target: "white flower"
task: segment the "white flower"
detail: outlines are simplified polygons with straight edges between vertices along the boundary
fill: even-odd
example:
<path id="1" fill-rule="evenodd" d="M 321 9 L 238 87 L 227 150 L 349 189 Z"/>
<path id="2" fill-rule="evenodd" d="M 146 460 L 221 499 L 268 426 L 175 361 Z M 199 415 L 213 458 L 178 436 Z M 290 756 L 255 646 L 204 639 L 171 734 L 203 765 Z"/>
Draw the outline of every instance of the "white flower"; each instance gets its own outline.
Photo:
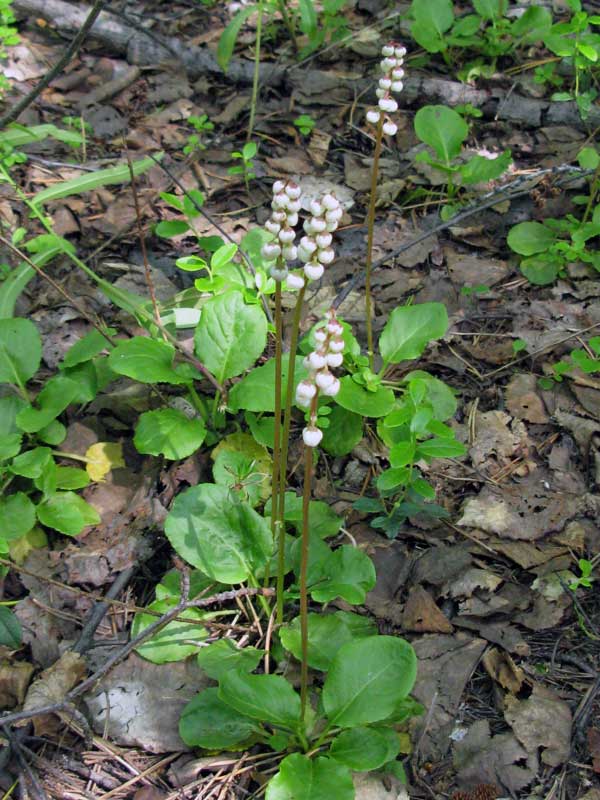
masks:
<path id="1" fill-rule="evenodd" d="M 319 389 L 325 391 L 335 381 L 335 377 L 328 371 L 321 371 L 316 374 L 315 378 L 315 382 Z"/>
<path id="2" fill-rule="evenodd" d="M 288 182 L 284 189 L 286 193 L 291 199 L 295 200 L 299 199 L 301 195 L 301 191 L 302 191 L 300 186 L 294 182 Z"/>
<path id="3" fill-rule="evenodd" d="M 316 448 L 323 438 L 323 434 L 321 430 L 312 425 L 309 426 L 304 428 L 302 433 L 304 444 L 308 447 Z"/>
<path id="4" fill-rule="evenodd" d="M 297 225 L 298 221 L 298 214 L 295 212 L 291 212 L 291 213 L 288 211 L 286 219 L 288 225 L 293 228 Z"/>
<path id="5" fill-rule="evenodd" d="M 290 199 L 287 206 L 288 211 L 295 213 L 299 212 L 301 208 L 301 201 L 298 199 Z"/>
<path id="6" fill-rule="evenodd" d="M 275 210 L 280 210 L 285 209 L 289 206 L 290 198 L 283 192 L 274 195 L 271 206 Z"/>
<path id="7" fill-rule="evenodd" d="M 289 244 L 293 242 L 295 238 L 295 231 L 288 227 L 287 227 L 280 230 L 278 235 L 279 241 L 285 244 Z"/>
<path id="8" fill-rule="evenodd" d="M 310 262 L 313 256 L 313 253 L 307 250 L 300 244 L 297 249 L 297 258 L 304 263 Z"/>
<path id="9" fill-rule="evenodd" d="M 393 72 L 392 70 L 391 77 L 393 81 L 397 81 L 402 80 L 405 74 L 404 69 L 398 67 L 393 70 Z"/>
<path id="10" fill-rule="evenodd" d="M 334 377 L 332 383 L 327 387 L 321 390 L 324 395 L 333 397 L 337 395 L 339 391 L 340 387 L 340 380 Z"/>
<path id="11" fill-rule="evenodd" d="M 270 270 L 270 274 L 273 279 L 278 282 L 284 281 L 288 276 L 288 272 L 287 268 L 283 267 L 283 268 L 272 267 Z"/>
<path id="12" fill-rule="evenodd" d="M 301 238 L 299 245 L 302 249 L 309 253 L 314 253 L 317 248 L 315 241 L 311 237 L 305 236 Z"/>
<path id="13" fill-rule="evenodd" d="M 387 73 L 398 65 L 395 57 L 385 57 L 380 63 L 381 68 L 382 72 Z"/>
<path id="14" fill-rule="evenodd" d="M 333 194 L 327 193 L 321 199 L 321 203 L 324 208 L 329 211 L 339 207 L 340 204 L 338 200 Z"/>
<path id="15" fill-rule="evenodd" d="M 343 212 L 342 208 L 338 207 L 338 208 L 327 212 L 325 216 L 327 222 L 339 222 L 343 216 Z"/>
<path id="16" fill-rule="evenodd" d="M 311 404 L 311 400 L 306 398 L 296 398 L 296 404 L 301 407 L 304 408 L 310 408 Z"/>
<path id="17" fill-rule="evenodd" d="M 329 352 L 334 353 L 342 353 L 345 347 L 345 343 L 342 337 L 337 337 L 337 336 L 330 339 L 328 345 Z"/>
<path id="18" fill-rule="evenodd" d="M 324 355 L 316 351 L 312 351 L 308 356 L 308 361 L 311 369 L 318 370 L 323 369 L 326 365 L 326 360 Z"/>
<path id="19" fill-rule="evenodd" d="M 320 233 L 325 231 L 326 225 L 326 220 L 321 217 L 311 217 L 310 221 L 313 233 Z"/>
<path id="20" fill-rule="evenodd" d="M 375 91 L 376 96 L 380 99 L 386 96 L 386 91 L 380 88 L 377 88 Z"/>
<path id="21" fill-rule="evenodd" d="M 392 136 L 396 135 L 398 129 L 396 124 L 393 121 L 389 120 L 384 123 L 382 127 L 383 131 L 387 135 Z"/>
<path id="22" fill-rule="evenodd" d="M 381 77 L 383 78 L 380 78 L 378 83 L 380 88 L 385 90 L 389 90 L 392 85 L 392 80 L 386 77 Z"/>
<path id="23" fill-rule="evenodd" d="M 380 99 L 378 104 L 380 109 L 383 111 L 390 113 L 397 111 L 398 105 L 396 101 L 393 98 L 389 97 Z"/>
<path id="24" fill-rule="evenodd" d="M 327 222 L 326 231 L 331 232 L 333 232 L 337 230 L 338 226 L 338 221 L 336 220 L 334 221 L 329 221 Z"/>
<path id="25" fill-rule="evenodd" d="M 329 352 L 326 357 L 328 367 L 336 368 L 340 366 L 343 362 L 343 354 L 339 352 Z"/>
<path id="26" fill-rule="evenodd" d="M 319 263 L 324 264 L 329 264 L 333 261 L 335 257 L 335 253 L 332 247 L 317 251 L 317 259 Z"/>
<path id="27" fill-rule="evenodd" d="M 297 248 L 294 244 L 290 244 L 282 247 L 282 254 L 283 258 L 287 261 L 295 261 L 297 258 Z"/>
<path id="28" fill-rule="evenodd" d="M 324 343 L 327 338 L 327 334 L 324 328 L 320 328 L 316 330 L 315 329 L 314 335 L 315 341 L 320 344 Z"/>
<path id="29" fill-rule="evenodd" d="M 270 218 L 265 222 L 264 226 L 267 231 L 272 234 L 276 236 L 281 229 L 281 225 L 277 222 Z"/>
<path id="30" fill-rule="evenodd" d="M 394 46 L 389 44 L 388 45 L 384 45 L 381 52 L 384 57 L 390 57 L 394 56 L 395 52 Z"/>
<path id="31" fill-rule="evenodd" d="M 343 332 L 343 328 L 341 324 L 336 320 L 332 320 L 328 322 L 327 327 L 328 332 L 334 336 L 342 336 Z"/>
<path id="32" fill-rule="evenodd" d="M 306 380 L 302 380 L 298 385 L 296 391 L 296 400 L 301 399 L 311 399 L 315 396 L 317 392 L 317 388 L 314 382 Z"/>
<path id="33" fill-rule="evenodd" d="M 326 248 L 330 246 L 332 241 L 332 237 L 331 233 L 324 232 L 319 234 L 315 237 L 315 241 L 318 247 L 318 248 L 322 249 Z"/>
<path id="34" fill-rule="evenodd" d="M 403 46 L 397 46 L 396 48 L 395 46 L 394 54 L 396 58 L 404 58 L 407 52 L 406 48 Z"/>
<path id="35" fill-rule="evenodd" d="M 304 272 L 306 276 L 309 280 L 318 280 L 322 277 L 324 273 L 324 269 L 323 265 L 310 262 L 304 265 Z"/>
<path id="36" fill-rule="evenodd" d="M 285 211 L 281 210 L 274 210 L 271 215 L 271 220 L 278 223 L 282 223 L 286 221 L 287 216 Z"/>
<path id="37" fill-rule="evenodd" d="M 317 200 L 312 200 L 309 207 L 310 211 L 313 216 L 321 216 L 323 212 L 322 204 Z"/>
<path id="38" fill-rule="evenodd" d="M 281 180 L 276 180 L 273 185 L 272 189 L 273 193 L 273 195 L 278 195 L 284 191 L 286 185 L 285 181 Z"/>
<path id="39" fill-rule="evenodd" d="M 281 247 L 277 243 L 273 242 L 268 242 L 263 245 L 261 249 L 261 254 L 265 260 L 270 261 L 275 259 L 281 255 Z"/>
<path id="40" fill-rule="evenodd" d="M 303 288 L 305 284 L 304 280 L 299 274 L 290 273 L 287 278 L 287 285 L 288 289 L 293 290 L 298 290 Z"/>
<path id="41" fill-rule="evenodd" d="M 380 117 L 380 113 L 373 109 L 369 109 L 371 110 L 367 111 L 366 118 L 369 123 L 376 124 L 379 122 Z"/>
<path id="42" fill-rule="evenodd" d="M 392 92 L 397 93 L 401 92 L 403 89 L 404 83 L 400 80 L 392 82 L 391 87 Z"/>

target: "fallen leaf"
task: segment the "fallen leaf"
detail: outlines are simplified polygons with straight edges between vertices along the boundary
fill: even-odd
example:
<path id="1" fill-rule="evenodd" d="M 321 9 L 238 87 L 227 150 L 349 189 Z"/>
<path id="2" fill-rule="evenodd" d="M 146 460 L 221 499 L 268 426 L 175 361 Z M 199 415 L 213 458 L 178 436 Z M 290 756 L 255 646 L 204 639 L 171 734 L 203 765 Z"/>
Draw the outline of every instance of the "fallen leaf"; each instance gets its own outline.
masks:
<path id="1" fill-rule="evenodd" d="M 537 392 L 537 379 L 535 375 L 527 373 L 519 373 L 512 377 L 506 389 L 506 407 L 511 414 L 519 419 L 538 424 L 545 424 L 550 420 L 546 411 L 543 401 Z"/>
<path id="2" fill-rule="evenodd" d="M 545 687 L 535 684 L 530 697 L 522 701 L 511 695 L 506 696 L 504 716 L 507 722 L 512 728 L 517 738 L 530 754 L 536 754 L 541 749 L 541 762 L 554 768 L 560 766 L 569 758 L 571 747 L 572 714 L 567 703 Z"/>
<path id="3" fill-rule="evenodd" d="M 455 249 L 446 246 L 443 250 L 450 278 L 454 285 L 458 287 L 471 286 L 493 286 L 506 278 L 513 269 L 506 262 L 491 258 L 483 258 L 470 253 L 459 252 Z"/>
<path id="4" fill-rule="evenodd" d="M 402 626 L 404 630 L 409 631 L 433 633 L 449 633 L 453 632 L 453 626 L 438 607 L 429 593 L 420 586 L 416 586 L 411 589 L 405 605 L 402 620 Z"/>
<path id="5" fill-rule="evenodd" d="M 85 659 L 79 654 L 67 649 L 52 666 L 42 672 L 40 676 L 36 679 L 27 692 L 23 707 L 23 711 L 29 711 L 39 707 L 63 701 L 66 694 L 83 679 L 87 671 Z M 54 723 L 49 721 L 51 715 L 33 717 L 34 727 L 37 735 L 42 735 L 49 727 L 54 728 Z M 22 724 L 28 724 L 27 720 Z"/>
<path id="6" fill-rule="evenodd" d="M 86 463 L 86 469 L 91 480 L 98 482 L 102 482 L 107 474 L 113 469 L 119 467 L 124 467 L 125 463 L 123 459 L 122 447 L 121 443 L 99 442 L 89 447 L 85 454 L 88 463 Z"/>
<path id="7" fill-rule="evenodd" d="M 526 679 L 524 671 L 519 667 L 515 663 L 508 653 L 501 651 L 496 648 L 492 648 L 483 655 L 482 663 L 488 673 L 498 684 L 512 693 L 517 694 L 521 689 L 523 683 Z"/>
<path id="8" fill-rule="evenodd" d="M 22 703 L 34 669 L 33 665 L 27 662 L 16 662 L 11 664 L 3 662 L 0 666 L 0 708 L 6 709 L 13 708 Z"/>

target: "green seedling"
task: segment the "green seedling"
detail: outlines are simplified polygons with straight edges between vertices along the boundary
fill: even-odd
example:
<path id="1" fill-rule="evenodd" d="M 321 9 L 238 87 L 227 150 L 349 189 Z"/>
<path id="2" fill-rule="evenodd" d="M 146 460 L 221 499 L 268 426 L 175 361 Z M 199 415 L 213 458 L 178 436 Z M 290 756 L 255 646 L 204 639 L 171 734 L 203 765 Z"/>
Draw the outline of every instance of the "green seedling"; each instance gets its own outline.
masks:
<path id="1" fill-rule="evenodd" d="M 310 136 L 316 124 L 314 119 L 310 115 L 306 114 L 302 114 L 295 119 L 293 123 L 294 125 L 299 131 L 303 136 Z"/>
<path id="2" fill-rule="evenodd" d="M 211 132 L 214 128 L 214 124 L 210 122 L 206 113 L 200 116 L 190 115 L 186 121 L 195 129 L 196 133 L 189 136 L 186 144 L 183 149 L 184 154 L 188 155 L 195 152 L 201 151 L 206 149 L 206 145 L 203 140 L 206 134 Z"/>
<path id="3" fill-rule="evenodd" d="M 250 141 L 245 144 L 241 150 L 232 152 L 231 157 L 234 161 L 239 161 L 242 163 L 236 164 L 228 169 L 228 174 L 233 175 L 242 175 L 248 191 L 250 181 L 256 177 L 254 162 L 253 160 L 256 156 L 258 149 L 256 142 Z"/>

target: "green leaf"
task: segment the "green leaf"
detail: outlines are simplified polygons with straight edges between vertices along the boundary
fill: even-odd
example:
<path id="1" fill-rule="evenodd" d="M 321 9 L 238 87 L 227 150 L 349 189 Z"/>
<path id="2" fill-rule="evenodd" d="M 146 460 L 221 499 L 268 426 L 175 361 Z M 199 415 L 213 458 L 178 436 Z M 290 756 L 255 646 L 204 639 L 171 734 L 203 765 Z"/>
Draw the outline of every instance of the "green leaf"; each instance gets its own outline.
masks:
<path id="1" fill-rule="evenodd" d="M 312 534 L 321 539 L 328 538 L 337 534 L 342 526 L 343 521 L 341 517 L 337 515 L 329 505 L 323 501 L 311 500 L 309 504 L 309 526 Z M 299 534 L 302 530 L 302 497 L 294 492 L 285 492 L 284 521 L 293 525 Z M 271 500 L 265 507 L 266 514 L 271 512 Z"/>
<path id="2" fill-rule="evenodd" d="M 332 456 L 342 456 L 350 453 L 357 444 L 361 441 L 363 433 L 363 424 L 361 416 L 346 409 L 339 405 L 334 405 L 329 416 L 329 426 L 325 429 L 321 447 Z"/>
<path id="3" fill-rule="evenodd" d="M 420 442 L 417 448 L 416 458 L 448 458 L 457 457 L 466 454 L 467 450 L 464 444 L 456 440 L 443 439 L 439 438 L 433 438 L 423 442 Z"/>
<path id="4" fill-rule="evenodd" d="M 299 0 L 300 20 L 300 30 L 310 38 L 316 34 L 317 28 L 317 13 L 312 0 Z"/>
<path id="5" fill-rule="evenodd" d="M 355 771 L 371 771 L 379 768 L 392 759 L 396 758 L 400 750 L 400 740 L 398 734 L 391 728 L 377 728 L 358 727 L 341 732 L 333 741 L 329 753 L 333 758 Z"/>
<path id="6" fill-rule="evenodd" d="M 520 269 L 523 275 L 534 285 L 547 285 L 553 283 L 558 276 L 561 266 L 560 260 L 554 258 L 540 256 L 534 256 L 521 260 Z"/>
<path id="7" fill-rule="evenodd" d="M 580 166 L 584 169 L 596 169 L 600 162 L 600 155 L 596 149 L 592 147 L 585 147 L 577 154 L 577 159 Z"/>
<path id="8" fill-rule="evenodd" d="M 82 469 L 71 467 L 57 467 L 55 476 L 56 484 L 56 488 L 70 490 L 75 490 L 83 488 L 89 485 L 90 479 L 88 473 Z"/>
<path id="9" fill-rule="evenodd" d="M 9 609 L 4 606 L 0 606 L 0 646 L 16 649 L 20 646 L 22 639 L 22 632 L 20 623 L 18 619 Z"/>
<path id="10" fill-rule="evenodd" d="M 350 772 L 345 766 L 332 759 L 320 756 L 312 759 L 299 753 L 293 753 L 285 758 L 280 764 L 279 771 L 271 780 L 267 786 L 265 800 L 354 800 L 355 794 L 354 786 Z"/>
<path id="11" fill-rule="evenodd" d="M 512 31 L 513 36 L 520 38 L 523 43 L 528 44 L 542 41 L 545 35 L 549 33 L 552 23 L 552 15 L 550 9 L 540 6 L 529 6 L 520 17 L 513 22 Z"/>
<path id="12" fill-rule="evenodd" d="M 367 592 L 371 590 L 375 584 L 376 576 L 374 565 L 370 558 L 362 551 L 350 545 L 343 545 L 332 552 L 320 566 L 320 579 L 310 587 L 311 597 L 317 602 L 324 603 L 339 597 L 354 605 L 364 603 Z"/>
<path id="13" fill-rule="evenodd" d="M 209 484 L 199 484 L 178 495 L 165 522 L 165 533 L 177 553 L 187 561 L 214 579 L 224 583 L 239 583 L 264 565 L 272 551 L 272 539 L 270 529 L 266 521 L 246 503 L 234 500 L 226 487 Z"/>
<path id="14" fill-rule="evenodd" d="M 231 262 L 238 250 L 237 244 L 233 243 L 229 243 L 221 246 L 215 251 L 211 257 L 210 266 L 212 271 L 218 271 L 222 269 Z"/>
<path id="15" fill-rule="evenodd" d="M 156 225 L 154 229 L 155 234 L 160 237 L 169 239 L 183 234 L 190 230 L 189 224 L 184 220 L 163 220 Z"/>
<path id="16" fill-rule="evenodd" d="M 197 450 L 201 445 L 206 435 L 206 430 L 203 420 L 196 418 L 189 419 L 183 412 L 172 408 L 166 408 L 147 412 L 140 416 L 135 430 L 134 443 L 139 453 L 157 455 L 163 455 L 168 459 L 175 460 L 185 458 Z"/>
<path id="17" fill-rule="evenodd" d="M 252 4 L 247 6 L 242 7 L 229 23 L 221 35 L 217 48 L 217 62 L 223 71 L 226 72 L 233 53 L 237 37 L 244 23 L 256 10 L 256 5 Z"/>
<path id="18" fill-rule="evenodd" d="M 370 619 L 350 612 L 340 611 L 331 614 L 309 613 L 308 618 L 308 662 L 311 667 L 318 670 L 327 671 L 338 650 L 346 643 L 368 636 L 374 636 L 377 632 L 376 627 Z M 282 644 L 296 659 L 301 660 L 301 641 L 300 618 L 296 617 L 293 621 L 280 630 L 280 639 Z"/>
<path id="19" fill-rule="evenodd" d="M 453 5 L 451 0 L 412 0 L 411 11 L 415 20 L 411 25 L 411 34 L 417 43 L 431 53 L 439 52 L 446 49 L 445 39 L 443 34 L 451 28 L 454 21 Z"/>
<path id="20" fill-rule="evenodd" d="M 531 221 L 520 223 L 512 227 L 507 238 L 507 242 L 510 248 L 515 252 L 522 255 L 529 256 L 546 251 L 553 245 L 556 239 L 555 233 L 548 227 L 538 222 Z"/>
<path id="21" fill-rule="evenodd" d="M 37 193 L 31 200 L 37 206 L 61 198 L 90 191 L 107 185 L 128 183 L 131 179 L 131 173 L 128 163 L 119 166 L 98 170 L 92 173 L 88 173 L 73 179 L 56 183 L 48 188 Z M 132 163 L 132 171 L 135 176 L 141 175 L 155 165 L 157 160 L 162 159 L 162 153 L 158 153 L 154 158 L 145 158 Z"/>
<path id="22" fill-rule="evenodd" d="M 334 659 L 324 684 L 322 694 L 322 704 L 331 726 L 354 727 L 383 720 L 391 715 L 401 700 L 410 693 L 416 678 L 417 660 L 413 647 L 401 638 L 383 635 L 361 639 L 343 646 Z"/>
<path id="23" fill-rule="evenodd" d="M 490 20 L 497 20 L 504 16 L 507 10 L 508 0 L 473 0 L 473 5 L 478 14 L 485 19 Z"/>
<path id="24" fill-rule="evenodd" d="M 24 126 L 16 123 L 10 125 L 7 129 L 0 132 L 0 143 L 5 144 L 10 147 L 17 148 L 28 144 L 40 142 L 49 137 L 73 146 L 79 146 L 82 142 L 81 134 L 75 131 L 57 128 L 54 124 L 45 124 L 34 126 Z"/>
<path id="25" fill-rule="evenodd" d="M 264 656 L 265 651 L 250 646 L 239 648 L 230 639 L 220 639 L 200 649 L 197 658 L 198 664 L 209 677 L 215 680 L 220 680 L 224 673 L 230 670 L 235 669 L 251 673 L 258 665 Z"/>
<path id="26" fill-rule="evenodd" d="M 179 733 L 184 742 L 191 747 L 199 747 L 215 750 L 221 750 L 236 746 L 250 739 L 259 729 L 258 725 L 247 717 L 240 714 L 220 699 L 216 688 L 209 688 L 201 692 L 184 707 L 179 724 Z"/>
<path id="27" fill-rule="evenodd" d="M 166 342 L 145 337 L 134 337 L 128 340 L 120 342 L 111 352 L 108 358 L 109 365 L 113 371 L 144 383 L 166 383 L 177 384 L 188 383 L 190 379 L 176 372 L 172 365 L 175 352 L 174 347 Z"/>
<path id="28" fill-rule="evenodd" d="M 351 376 L 347 375 L 340 379 L 340 389 L 335 399 L 340 406 L 361 416 L 375 418 L 387 415 L 395 405 L 395 396 L 391 389 L 379 386 L 373 392 L 355 382 Z"/>
<path id="29" fill-rule="evenodd" d="M 448 318 L 445 306 L 440 303 L 430 302 L 415 305 L 396 308 L 391 313 L 380 337 L 379 348 L 383 359 L 386 364 L 399 362 L 420 357 L 430 341 L 443 337 L 448 327 Z"/>
<path id="30" fill-rule="evenodd" d="M 271 358 L 263 365 L 254 369 L 240 381 L 233 386 L 228 396 L 228 402 L 230 409 L 234 412 L 244 409 L 255 412 L 274 412 L 275 364 L 275 359 Z M 306 369 L 303 365 L 303 358 L 299 355 L 295 360 L 294 390 L 299 382 L 306 377 L 307 373 Z M 285 395 L 288 372 L 288 358 L 283 358 L 282 373 L 283 394 Z"/>
<path id="31" fill-rule="evenodd" d="M 2 539 L 10 541 L 23 537 L 35 526 L 35 506 L 26 494 L 22 492 L 18 492 L 8 496 L 0 496 L 0 519 L 2 522 L 2 527 L 0 533 Z"/>
<path id="32" fill-rule="evenodd" d="M 416 444 L 412 441 L 400 441 L 392 446 L 389 453 L 389 461 L 391 466 L 398 469 L 414 462 Z"/>
<path id="33" fill-rule="evenodd" d="M 91 360 L 104 351 L 111 347 L 105 336 L 98 331 L 94 329 L 84 336 L 71 347 L 66 353 L 60 368 L 71 368 L 83 363 Z M 117 331 L 113 327 L 106 330 L 107 335 L 114 335 Z"/>
<path id="34" fill-rule="evenodd" d="M 415 132 L 419 139 L 434 150 L 439 160 L 448 166 L 455 157 L 460 153 L 461 147 L 468 134 L 468 126 L 459 113 L 446 106 L 438 105 L 424 106 L 416 113 L 414 121 Z"/>
<path id="35" fill-rule="evenodd" d="M 218 694 L 219 698 L 237 711 L 251 718 L 285 728 L 294 729 L 299 725 L 301 712 L 300 697 L 286 679 L 278 675 L 260 675 L 250 674 L 237 670 L 226 671 L 220 680 Z"/>
<path id="36" fill-rule="evenodd" d="M 50 460 L 52 460 L 52 451 L 47 447 L 36 447 L 16 457 L 13 461 L 10 468 L 14 474 L 33 479 L 39 477 L 47 467 Z"/>
<path id="37" fill-rule="evenodd" d="M 447 384 L 424 371 L 420 370 L 416 370 L 407 374 L 403 380 L 403 384 L 408 385 L 409 389 L 412 381 L 417 379 L 425 382 L 426 392 L 426 403 L 432 407 L 434 418 L 440 421 L 444 421 L 454 416 L 458 406 L 456 398 L 452 390 Z"/>
<path id="38" fill-rule="evenodd" d="M 100 524 L 100 516 L 96 510 L 78 495 L 71 491 L 56 492 L 37 506 L 37 517 L 42 524 L 69 536 L 76 536 L 87 526 Z"/>
<path id="39" fill-rule="evenodd" d="M 199 648 L 198 642 L 208 638 L 208 631 L 201 621 L 207 616 L 198 609 L 189 608 L 182 611 L 178 616 L 191 622 L 176 620 L 170 622 L 136 648 L 136 652 L 147 660 L 157 664 L 179 661 L 198 652 Z M 131 637 L 134 638 L 157 620 L 156 616 L 142 612 L 137 612 L 134 617 L 131 630 Z M 162 615 L 171 610 L 177 603 L 176 598 L 153 601 L 147 608 Z"/>
<path id="40" fill-rule="evenodd" d="M 461 179 L 462 185 L 471 185 L 482 182 L 488 182 L 499 178 L 508 168 L 512 162 L 511 150 L 505 150 L 503 153 L 492 159 L 480 155 L 476 155 L 459 168 L 459 172 Z"/>
<path id="41" fill-rule="evenodd" d="M 262 353 L 266 345 L 267 321 L 262 309 L 257 305 L 246 305 L 241 291 L 231 290 L 208 301 L 203 305 L 201 317 L 195 335 L 195 346 L 198 357 L 220 382 L 240 374 L 251 366 Z"/>
<path id="42" fill-rule="evenodd" d="M 20 452 L 22 443 L 22 435 L 17 433 L 13 433 L 11 434 L 0 434 L 0 461 L 5 461 L 15 456 Z"/>
<path id="43" fill-rule="evenodd" d="M 0 383 L 10 383 L 16 385 L 23 385 L 35 374 L 39 367 L 41 359 L 41 339 L 36 327 L 31 321 L 21 318 L 10 318 L 8 319 L 0 319 Z"/>
<path id="44" fill-rule="evenodd" d="M 38 407 L 29 406 L 21 410 L 17 416 L 17 424 L 24 432 L 33 433 L 44 429 L 71 403 L 78 393 L 79 388 L 77 383 L 61 374 L 58 374 L 48 380 L 38 395 L 35 402 Z"/>

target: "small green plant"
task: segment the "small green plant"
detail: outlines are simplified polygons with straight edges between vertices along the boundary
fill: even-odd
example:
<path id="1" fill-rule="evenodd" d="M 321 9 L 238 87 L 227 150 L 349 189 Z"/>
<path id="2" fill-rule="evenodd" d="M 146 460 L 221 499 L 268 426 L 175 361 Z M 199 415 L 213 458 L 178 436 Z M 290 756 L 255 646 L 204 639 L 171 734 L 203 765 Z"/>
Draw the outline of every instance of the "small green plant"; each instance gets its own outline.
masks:
<path id="1" fill-rule="evenodd" d="M 190 115 L 186 121 L 195 129 L 196 133 L 189 136 L 186 144 L 183 149 L 184 154 L 188 155 L 206 149 L 206 145 L 203 140 L 206 134 L 211 132 L 214 128 L 214 124 L 210 122 L 206 113 L 199 116 Z"/>
<path id="2" fill-rule="evenodd" d="M 0 0 L 0 61 L 4 60 L 7 56 L 6 48 L 18 44 L 20 38 L 17 32 L 15 24 L 15 17 L 11 7 L 12 0 Z M 10 82 L 2 72 L 0 72 L 0 99 L 2 99 L 7 90 L 10 88 Z"/>
<path id="3" fill-rule="evenodd" d="M 433 151 L 435 158 L 426 149 L 417 155 L 417 160 L 425 163 L 446 175 L 448 200 L 453 201 L 459 188 L 494 180 L 501 176 L 509 166 L 512 160 L 510 149 L 498 154 L 474 155 L 466 160 L 462 154 L 462 148 L 469 132 L 468 125 L 460 114 L 453 109 L 440 105 L 429 105 L 421 108 L 415 115 L 414 127 L 417 137 Z M 455 202 L 451 202 L 442 209 L 442 219 L 448 218 L 457 211 Z"/>
<path id="4" fill-rule="evenodd" d="M 585 374 L 591 374 L 600 372 L 600 337 L 591 337 L 584 348 L 578 348 L 573 350 L 562 360 L 552 365 L 552 374 L 543 377 L 539 379 L 539 384 L 542 389 L 551 389 L 555 383 L 559 383 L 563 381 L 563 376 L 570 377 L 573 370 L 578 369 Z"/>
<path id="5" fill-rule="evenodd" d="M 310 136 L 316 124 L 314 119 L 310 115 L 306 114 L 302 114 L 295 119 L 293 123 L 294 125 L 299 131 L 303 136 Z"/>
<path id="6" fill-rule="evenodd" d="M 575 592 L 580 588 L 591 588 L 595 579 L 592 575 L 594 566 L 592 562 L 586 559 L 578 559 L 578 565 L 581 575 L 569 584 L 569 589 Z"/>
<path id="7" fill-rule="evenodd" d="M 249 141 L 242 147 L 241 151 L 235 151 L 231 153 L 231 158 L 236 161 L 241 161 L 241 163 L 236 164 L 228 169 L 228 174 L 233 175 L 242 175 L 247 188 L 249 190 L 249 184 L 252 179 L 256 178 L 255 168 L 253 159 L 256 157 L 258 149 L 257 145 L 254 141 Z"/>
<path id="8" fill-rule="evenodd" d="M 507 240 L 509 247 L 516 253 L 525 257 L 520 260 L 521 273 L 533 284 L 546 285 L 553 282 L 559 276 L 565 276 L 567 264 L 579 262 L 590 265 L 594 270 L 600 271 L 600 254 L 588 244 L 600 234 L 600 206 L 596 205 L 600 184 L 598 171 L 600 164 L 600 156 L 594 148 L 586 147 L 578 154 L 579 165 L 584 169 L 595 170 L 590 178 L 590 186 L 588 195 L 577 195 L 573 201 L 584 208 L 581 218 L 569 213 L 562 219 L 549 218 L 541 222 L 531 221 L 519 223 L 511 228 Z"/>

